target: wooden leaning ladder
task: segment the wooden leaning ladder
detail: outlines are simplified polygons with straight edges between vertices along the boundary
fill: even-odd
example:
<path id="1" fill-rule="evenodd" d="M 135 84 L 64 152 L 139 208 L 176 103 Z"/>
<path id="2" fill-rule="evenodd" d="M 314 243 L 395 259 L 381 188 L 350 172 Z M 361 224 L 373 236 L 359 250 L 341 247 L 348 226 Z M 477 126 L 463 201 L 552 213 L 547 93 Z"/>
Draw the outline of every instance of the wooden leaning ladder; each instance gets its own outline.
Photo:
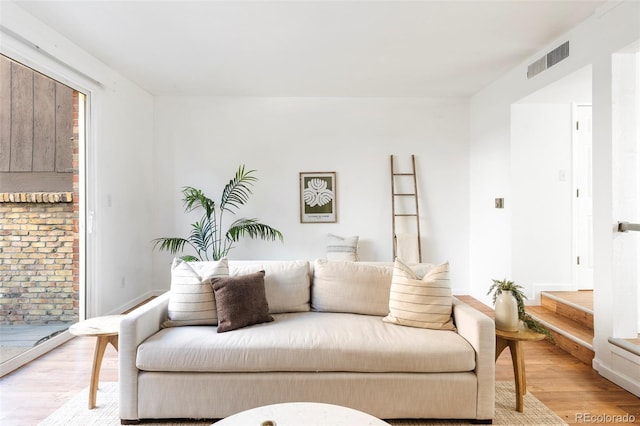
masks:
<path id="1" fill-rule="evenodd" d="M 415 156 L 411 154 L 411 172 L 400 173 L 395 171 L 394 160 L 394 155 L 390 155 L 391 184 L 392 218 L 393 256 L 394 261 L 398 253 L 397 234 L 397 222 L 398 218 L 414 217 L 417 240 L 418 261 L 422 262 L 420 225 L 419 204 L 418 199 Z M 412 198 L 414 202 L 415 208 L 414 212 L 409 212 L 397 213 L 396 208 L 397 201 L 401 198 Z M 411 188 L 411 182 L 413 190 L 410 192 L 398 192 L 396 179 L 411 180 L 408 187 Z"/>

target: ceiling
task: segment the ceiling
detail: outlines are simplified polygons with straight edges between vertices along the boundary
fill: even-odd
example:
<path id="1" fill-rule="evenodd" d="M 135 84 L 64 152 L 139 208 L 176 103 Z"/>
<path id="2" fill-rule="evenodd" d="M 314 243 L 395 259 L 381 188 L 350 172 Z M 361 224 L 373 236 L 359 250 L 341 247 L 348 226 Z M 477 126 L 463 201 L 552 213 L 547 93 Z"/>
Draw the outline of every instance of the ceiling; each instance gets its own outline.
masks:
<path id="1" fill-rule="evenodd" d="M 604 2 L 596 0 L 565 0 L 379 1 L 272 1 L 268 0 L 254 1 L 30 1 L 15 1 L 19 6 L 152 94 L 159 95 L 395 97 L 471 96 L 587 18 Z"/>

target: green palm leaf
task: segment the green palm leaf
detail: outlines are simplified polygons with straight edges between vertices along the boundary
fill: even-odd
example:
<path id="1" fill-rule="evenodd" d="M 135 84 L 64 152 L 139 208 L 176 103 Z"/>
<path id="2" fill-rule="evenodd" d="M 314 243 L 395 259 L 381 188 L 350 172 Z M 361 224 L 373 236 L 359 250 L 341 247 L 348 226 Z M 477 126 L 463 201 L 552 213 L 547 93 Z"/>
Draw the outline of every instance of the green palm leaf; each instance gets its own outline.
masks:
<path id="1" fill-rule="evenodd" d="M 210 218 L 215 215 L 215 202 L 206 196 L 201 190 L 191 187 L 185 187 L 182 189 L 183 197 L 183 202 L 185 206 L 185 211 L 190 212 L 195 210 L 201 208 L 205 210 L 205 217 Z"/>
<path id="2" fill-rule="evenodd" d="M 202 261 L 199 258 L 191 255 L 185 255 L 180 257 L 182 260 L 187 262 L 191 262 Z"/>
<path id="3" fill-rule="evenodd" d="M 226 238 L 231 241 L 236 242 L 241 238 L 247 236 L 251 238 L 258 238 L 265 240 L 275 241 L 277 239 L 283 242 L 283 237 L 280 231 L 267 225 L 258 222 L 257 219 L 249 219 L 243 218 L 235 221 L 227 231 Z"/>
<path id="4" fill-rule="evenodd" d="M 250 188 L 258 178 L 252 175 L 256 170 L 245 171 L 245 165 L 241 165 L 237 171 L 233 179 L 231 179 L 225 187 L 223 191 L 220 204 L 220 208 L 226 211 L 233 212 L 234 208 L 236 210 L 247 202 L 252 193 Z"/>
<path id="5" fill-rule="evenodd" d="M 157 238 L 151 241 L 154 243 L 153 247 L 158 249 L 162 251 L 168 251 L 172 254 L 176 254 L 176 253 L 184 250 L 184 246 L 187 244 L 191 245 L 190 241 L 186 239 L 182 238 L 164 237 L 160 237 L 162 238 Z"/>
<path id="6" fill-rule="evenodd" d="M 214 227 L 212 223 L 205 218 L 192 224 L 192 229 L 188 240 L 196 247 L 199 254 L 207 258 L 207 253 L 209 249 L 213 244 L 213 236 L 216 232 L 213 232 Z"/>
<path id="7" fill-rule="evenodd" d="M 224 188 L 217 213 L 215 201 L 206 196 L 202 190 L 188 186 L 182 188 L 184 208 L 187 213 L 201 209 L 204 211 L 200 220 L 192 224 L 188 238 L 181 238 L 163 237 L 152 240 L 154 248 L 174 254 L 183 251 L 187 244 L 195 251 L 196 255 L 185 255 L 181 258 L 188 261 L 218 260 L 227 255 L 232 248 L 234 243 L 244 237 L 257 238 L 274 241 L 278 239 L 283 242 L 283 237 L 280 231 L 270 226 L 261 223 L 256 219 L 237 219 L 224 234 L 224 242 L 222 225 L 224 212 L 235 213 L 239 207 L 247 203 L 251 194 L 251 188 L 258 179 L 252 175 L 256 170 L 246 170 L 242 164 L 233 177 Z"/>

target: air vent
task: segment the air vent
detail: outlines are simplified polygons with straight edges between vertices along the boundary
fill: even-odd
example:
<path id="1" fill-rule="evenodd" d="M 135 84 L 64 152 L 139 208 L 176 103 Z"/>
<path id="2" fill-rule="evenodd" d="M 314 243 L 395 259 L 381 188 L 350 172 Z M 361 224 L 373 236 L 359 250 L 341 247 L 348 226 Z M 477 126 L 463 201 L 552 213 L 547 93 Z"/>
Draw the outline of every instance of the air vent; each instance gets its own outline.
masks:
<path id="1" fill-rule="evenodd" d="M 547 64 L 547 68 L 551 67 L 569 56 L 569 43 L 568 41 L 563 44 L 550 52 L 546 56 Z"/>
<path id="2" fill-rule="evenodd" d="M 529 79 L 549 68 L 554 65 L 565 59 L 569 56 L 569 40 L 555 49 L 551 51 L 541 58 L 537 60 L 528 66 L 527 74 L 527 78 Z"/>
<path id="3" fill-rule="evenodd" d="M 538 60 L 533 63 L 529 65 L 527 72 L 527 78 L 529 79 L 547 69 L 547 57 L 545 56 Z"/>

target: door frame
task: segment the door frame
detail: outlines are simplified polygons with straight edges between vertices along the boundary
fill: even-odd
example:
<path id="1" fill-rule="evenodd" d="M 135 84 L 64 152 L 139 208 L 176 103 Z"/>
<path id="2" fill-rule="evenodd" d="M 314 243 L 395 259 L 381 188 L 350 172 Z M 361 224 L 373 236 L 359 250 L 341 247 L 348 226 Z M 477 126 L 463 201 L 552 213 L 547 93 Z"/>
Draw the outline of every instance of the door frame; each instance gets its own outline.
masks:
<path id="1" fill-rule="evenodd" d="M 590 286 L 583 286 L 580 282 L 580 266 L 578 263 L 578 259 L 581 253 L 579 249 L 579 221 L 578 196 L 577 191 L 579 190 L 578 185 L 580 181 L 579 173 L 581 168 L 578 165 L 577 150 L 578 132 L 577 124 L 579 117 L 579 108 L 589 107 L 593 112 L 592 104 L 574 103 L 572 106 L 572 118 L 571 122 L 572 130 L 572 190 L 571 194 L 572 198 L 572 254 L 572 286 L 573 290 L 593 290 L 593 278 L 592 276 Z M 593 238 L 591 238 L 590 250 L 593 259 Z M 593 167 L 591 164 L 591 170 L 587 173 L 591 173 L 591 181 L 593 178 Z"/>
<path id="2" fill-rule="evenodd" d="M 95 273 L 96 248 L 93 236 L 92 224 L 88 222 L 88 212 L 95 210 L 95 199 L 89 197 L 96 192 L 87 190 L 95 186 L 95 157 L 94 142 L 96 138 L 95 110 L 97 94 L 100 87 L 100 83 L 62 61 L 35 44 L 10 31 L 5 31 L 0 27 L 2 38 L 0 53 L 48 77 L 58 81 L 83 94 L 85 107 L 80 113 L 84 118 L 84 128 L 79 128 L 78 155 L 78 187 L 79 205 L 78 218 L 79 270 L 78 279 L 79 305 L 78 320 L 86 319 L 95 309 L 95 290 L 89 283 L 96 283 L 95 279 L 90 279 Z M 5 362 L 0 364 L 0 377 L 4 376 L 61 345 L 74 337 L 69 332 L 65 331 Z"/>

